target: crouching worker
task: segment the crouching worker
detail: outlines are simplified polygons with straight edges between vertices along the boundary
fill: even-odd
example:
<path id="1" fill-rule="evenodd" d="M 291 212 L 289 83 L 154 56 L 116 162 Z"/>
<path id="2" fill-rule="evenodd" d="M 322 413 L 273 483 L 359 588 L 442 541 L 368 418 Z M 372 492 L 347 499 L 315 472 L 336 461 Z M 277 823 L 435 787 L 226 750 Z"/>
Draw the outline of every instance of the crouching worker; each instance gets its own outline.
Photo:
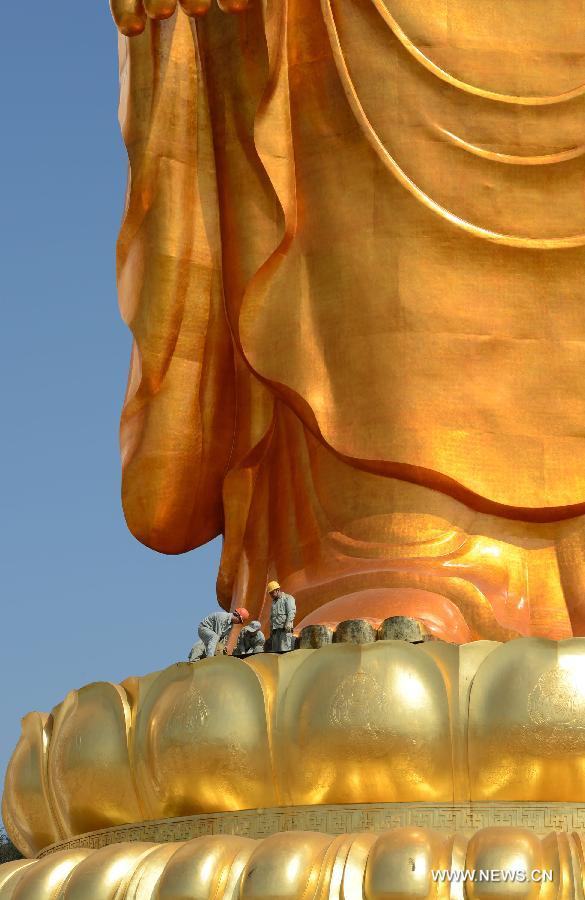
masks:
<path id="1" fill-rule="evenodd" d="M 264 652 L 265 641 L 265 637 L 261 630 L 261 623 L 258 621 L 252 621 L 240 631 L 236 646 L 233 652 L 233 656 L 242 658 Z"/>
<path id="2" fill-rule="evenodd" d="M 249 617 L 248 611 L 244 608 L 238 608 L 231 613 L 220 611 L 212 613 L 203 619 L 198 628 L 199 641 L 192 647 L 188 659 L 192 662 L 205 658 L 214 657 L 218 643 L 228 638 L 234 623 L 245 623 Z"/>
<path id="3" fill-rule="evenodd" d="M 278 582 L 272 580 L 267 587 L 267 592 L 272 600 L 270 615 L 271 629 L 271 652 L 282 653 L 288 652 L 294 649 L 294 639 L 293 630 L 296 611 L 296 603 L 294 597 L 282 591 Z"/>

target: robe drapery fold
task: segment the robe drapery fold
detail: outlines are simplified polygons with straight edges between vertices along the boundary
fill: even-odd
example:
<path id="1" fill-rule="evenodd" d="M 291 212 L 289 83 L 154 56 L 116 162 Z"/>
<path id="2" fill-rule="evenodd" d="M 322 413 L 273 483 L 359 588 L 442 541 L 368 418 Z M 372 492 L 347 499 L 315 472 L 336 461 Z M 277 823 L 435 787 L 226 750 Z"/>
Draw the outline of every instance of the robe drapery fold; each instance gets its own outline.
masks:
<path id="1" fill-rule="evenodd" d="M 121 307 L 135 340 L 122 432 L 125 510 L 130 527 L 140 540 L 164 552 L 183 552 L 222 532 L 226 536 L 218 590 L 224 604 L 261 592 L 270 566 L 292 573 L 333 571 L 357 533 L 368 558 L 389 556 L 397 535 L 432 534 L 440 547 L 444 534 L 488 533 L 505 545 L 507 529 L 497 519 L 543 524 L 524 543 L 553 556 L 563 537 L 544 525 L 585 513 L 585 304 L 583 274 L 585 247 L 585 11 L 577 0 L 511 0 L 496 14 L 489 0 L 286 0 L 259 0 L 240 16 L 227 16 L 214 7 L 198 21 L 179 11 L 167 21 L 149 21 L 143 35 L 122 41 L 121 123 L 130 158 L 129 189 L 118 254 Z M 487 592 L 504 597 L 500 618 L 516 628 L 526 577 L 499 574 Z M 346 487 L 336 500 L 323 486 L 332 471 Z M 555 615 L 568 627 L 556 568 Z M 514 572 L 545 569 L 514 554 Z M 272 512 L 283 495 L 293 504 L 284 521 Z"/>

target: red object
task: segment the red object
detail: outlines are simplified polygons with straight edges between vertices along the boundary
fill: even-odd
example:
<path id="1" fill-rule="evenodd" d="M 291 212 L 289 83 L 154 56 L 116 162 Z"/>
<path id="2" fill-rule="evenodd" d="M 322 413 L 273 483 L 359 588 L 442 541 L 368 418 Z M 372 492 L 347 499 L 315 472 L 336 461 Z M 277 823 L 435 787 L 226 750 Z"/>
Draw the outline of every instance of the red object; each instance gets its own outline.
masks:
<path id="1" fill-rule="evenodd" d="M 249 613 L 247 609 L 243 608 L 236 608 L 234 611 L 239 614 L 240 617 L 243 623 L 249 619 Z"/>

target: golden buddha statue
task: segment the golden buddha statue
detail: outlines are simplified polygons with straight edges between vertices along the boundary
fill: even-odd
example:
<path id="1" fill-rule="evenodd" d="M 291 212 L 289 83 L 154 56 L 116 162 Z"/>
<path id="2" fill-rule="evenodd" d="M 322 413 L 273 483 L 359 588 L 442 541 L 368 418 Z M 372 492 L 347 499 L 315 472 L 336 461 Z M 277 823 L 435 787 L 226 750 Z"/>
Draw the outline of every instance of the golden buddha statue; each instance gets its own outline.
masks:
<path id="1" fill-rule="evenodd" d="M 297 599 L 300 623 L 336 622 L 357 615 L 379 621 L 389 615 L 415 615 L 438 637 L 459 641 L 533 634 L 559 638 L 585 633 L 585 439 L 583 253 L 585 222 L 583 109 L 585 102 L 585 17 L 567 0 L 509 0 L 502 15 L 486 0 L 428 0 L 261 0 L 144 0 L 111 0 L 121 37 L 121 122 L 130 160 L 129 189 L 118 249 L 120 306 L 135 339 L 122 425 L 123 495 L 127 524 L 142 542 L 164 553 L 183 553 L 221 534 L 225 535 L 217 592 L 223 606 L 244 605 L 263 620 L 265 583 L 274 574 Z"/>
<path id="2" fill-rule="evenodd" d="M 72 692 L 48 714 L 29 713 L 7 772 L 2 808 L 7 831 L 28 859 L 0 867 L 0 900 L 449 900 L 580 900 L 585 877 L 585 639 L 585 530 L 584 403 L 580 374 L 585 318 L 581 272 L 585 231 L 581 111 L 585 102 L 585 11 L 571 0 L 444 0 L 110 0 L 121 37 L 121 123 L 130 158 L 129 190 L 119 244 L 121 310 L 135 337 L 122 429 L 124 509 L 133 534 L 158 551 L 178 554 L 224 534 L 218 593 L 223 606 L 244 605 L 262 619 L 266 580 L 275 574 L 296 597 L 303 624 L 338 625 L 333 645 L 240 659 L 222 656 Z M 438 641 L 393 640 L 394 615 L 415 617 Z M 458 878 L 469 870 L 493 873 L 485 882 Z"/>

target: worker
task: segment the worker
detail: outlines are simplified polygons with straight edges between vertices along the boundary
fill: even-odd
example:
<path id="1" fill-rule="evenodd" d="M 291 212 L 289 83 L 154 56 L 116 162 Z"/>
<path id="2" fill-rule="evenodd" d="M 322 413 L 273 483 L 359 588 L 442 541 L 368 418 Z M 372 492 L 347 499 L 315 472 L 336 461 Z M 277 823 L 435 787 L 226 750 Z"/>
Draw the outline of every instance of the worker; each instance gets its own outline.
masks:
<path id="1" fill-rule="evenodd" d="M 252 621 L 240 631 L 235 649 L 234 648 L 233 655 L 242 658 L 264 652 L 265 641 L 265 637 L 261 630 L 261 623 L 258 621 Z"/>
<path id="2" fill-rule="evenodd" d="M 272 580 L 267 587 L 267 591 L 272 600 L 270 616 L 271 628 L 271 651 L 281 653 L 291 651 L 294 647 L 293 625 L 296 612 L 296 602 L 292 596 L 282 591 L 278 582 Z"/>
<path id="3" fill-rule="evenodd" d="M 188 658 L 191 663 L 204 658 L 214 657 L 218 642 L 227 640 L 234 624 L 239 623 L 243 624 L 249 619 L 249 612 L 244 608 L 238 608 L 230 613 L 221 610 L 210 614 L 202 620 L 198 628 L 199 641 L 192 647 Z"/>

